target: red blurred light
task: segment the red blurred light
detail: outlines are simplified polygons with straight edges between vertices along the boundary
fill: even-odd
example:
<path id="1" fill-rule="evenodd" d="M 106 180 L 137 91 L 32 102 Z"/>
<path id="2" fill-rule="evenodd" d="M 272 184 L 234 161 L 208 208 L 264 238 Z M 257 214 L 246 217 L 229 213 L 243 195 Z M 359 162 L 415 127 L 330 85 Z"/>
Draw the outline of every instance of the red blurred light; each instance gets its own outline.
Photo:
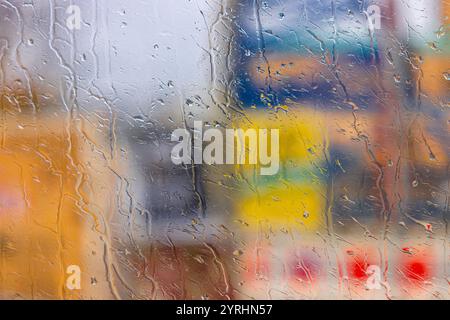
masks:
<path id="1" fill-rule="evenodd" d="M 406 264 L 405 271 L 405 276 L 410 279 L 415 280 L 423 281 L 427 279 L 429 275 L 428 266 L 427 268 L 426 264 L 420 261 L 413 261 Z"/>

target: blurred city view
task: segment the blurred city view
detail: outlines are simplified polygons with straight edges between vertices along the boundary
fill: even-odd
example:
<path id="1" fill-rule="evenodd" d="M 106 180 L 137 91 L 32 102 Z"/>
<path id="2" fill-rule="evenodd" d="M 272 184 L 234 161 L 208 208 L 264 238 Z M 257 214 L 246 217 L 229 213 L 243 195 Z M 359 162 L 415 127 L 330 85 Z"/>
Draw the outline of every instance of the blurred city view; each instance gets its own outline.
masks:
<path id="1" fill-rule="evenodd" d="M 450 143 L 450 1 L 443 0 L 0 0 L 0 299 L 331 299 L 450 299 Z M 173 155 L 179 140 L 172 138 L 179 128 L 188 133 L 189 161 L 175 161 Z M 263 146 L 273 161 L 279 160 L 279 169 L 269 174 L 261 174 Z M 218 141 L 229 130 L 256 133 L 254 147 L 249 133 L 244 139 Z M 193 158 L 214 143 L 217 147 L 211 155 L 223 162 L 197 161 Z M 239 157 L 239 146 L 244 152 L 243 161 L 226 161 L 228 155 Z M 269 140 L 263 140 L 260 132 L 268 132 Z M 269 133 L 279 132 L 279 141 Z M 206 132 L 217 134 L 208 140 Z"/>

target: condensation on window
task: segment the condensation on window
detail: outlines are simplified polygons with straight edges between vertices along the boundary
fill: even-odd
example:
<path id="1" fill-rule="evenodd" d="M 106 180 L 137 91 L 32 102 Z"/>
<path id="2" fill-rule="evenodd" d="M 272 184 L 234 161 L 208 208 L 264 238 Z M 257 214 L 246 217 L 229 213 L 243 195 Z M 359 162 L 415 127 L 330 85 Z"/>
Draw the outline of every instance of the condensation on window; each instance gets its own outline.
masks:
<path id="1" fill-rule="evenodd" d="M 445 0 L 163 0 L 141 1 L 99 0 L 0 0 L 0 299 L 449 299 L 450 267 L 449 207 L 450 55 L 449 29 L 450 3 Z"/>

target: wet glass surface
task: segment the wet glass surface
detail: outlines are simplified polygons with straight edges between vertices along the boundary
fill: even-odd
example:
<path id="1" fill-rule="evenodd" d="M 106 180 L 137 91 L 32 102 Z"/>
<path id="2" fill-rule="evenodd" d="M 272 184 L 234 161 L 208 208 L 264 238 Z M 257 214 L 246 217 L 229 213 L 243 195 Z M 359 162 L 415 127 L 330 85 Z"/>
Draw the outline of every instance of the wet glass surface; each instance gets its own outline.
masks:
<path id="1" fill-rule="evenodd" d="M 450 299 L 449 181 L 449 78 L 450 67 L 449 23 L 450 3 L 444 0 L 219 0 L 122 1 L 118 0 L 0 0 L 0 299 Z"/>

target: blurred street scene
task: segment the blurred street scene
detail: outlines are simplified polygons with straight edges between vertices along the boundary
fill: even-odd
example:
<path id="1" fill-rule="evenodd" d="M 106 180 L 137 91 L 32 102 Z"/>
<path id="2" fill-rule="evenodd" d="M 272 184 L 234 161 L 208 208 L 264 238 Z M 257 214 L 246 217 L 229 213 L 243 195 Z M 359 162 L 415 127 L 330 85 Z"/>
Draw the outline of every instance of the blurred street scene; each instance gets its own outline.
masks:
<path id="1" fill-rule="evenodd" d="M 142 1 L 98 0 L 0 0 L 0 299 L 450 299 L 450 143 L 450 1 L 444 0 L 162 0 Z M 251 139 L 244 138 L 236 147 L 248 152 L 241 162 L 208 163 L 192 161 L 177 163 L 173 157 L 175 129 L 188 131 L 190 141 L 199 135 L 193 121 L 201 121 L 203 128 L 225 133 L 227 129 L 279 131 L 278 170 L 269 176 L 260 174 L 261 163 L 252 161 Z M 203 144 L 189 143 L 193 155 L 208 146 L 203 135 Z M 228 140 L 214 152 L 235 150 Z M 274 150 L 274 139 L 266 143 L 267 150 Z"/>

